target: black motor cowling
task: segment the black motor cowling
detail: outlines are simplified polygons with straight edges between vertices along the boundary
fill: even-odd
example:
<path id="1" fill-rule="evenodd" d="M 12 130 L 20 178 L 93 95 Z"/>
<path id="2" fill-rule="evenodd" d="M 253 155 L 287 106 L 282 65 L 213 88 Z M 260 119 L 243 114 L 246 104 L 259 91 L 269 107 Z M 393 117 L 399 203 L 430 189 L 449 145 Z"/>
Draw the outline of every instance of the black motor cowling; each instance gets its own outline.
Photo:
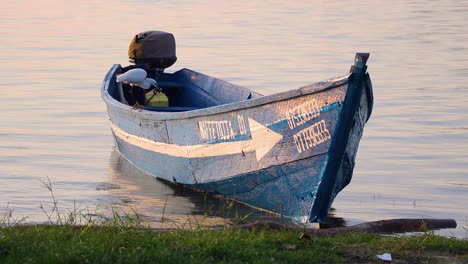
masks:
<path id="1" fill-rule="evenodd" d="M 128 54 L 130 61 L 136 64 L 148 64 L 152 67 L 162 69 L 172 66 L 177 61 L 175 39 L 173 34 L 161 31 L 146 31 L 138 34 L 133 38 L 129 46 Z"/>

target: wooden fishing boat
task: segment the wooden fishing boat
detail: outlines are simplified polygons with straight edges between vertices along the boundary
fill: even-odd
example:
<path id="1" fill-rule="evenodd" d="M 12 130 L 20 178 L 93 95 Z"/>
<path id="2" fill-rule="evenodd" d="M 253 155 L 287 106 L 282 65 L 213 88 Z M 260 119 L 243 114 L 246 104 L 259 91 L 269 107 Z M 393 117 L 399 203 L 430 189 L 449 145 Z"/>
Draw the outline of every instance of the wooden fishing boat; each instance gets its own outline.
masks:
<path id="1" fill-rule="evenodd" d="M 165 73 L 159 68 L 153 71 L 145 68 L 149 75 L 155 78 L 159 86 L 169 99 L 169 107 L 146 107 L 142 109 L 123 103 L 122 91 L 126 85 L 116 81 L 118 76 L 128 69 L 114 64 L 105 77 L 101 89 L 102 97 L 107 106 L 111 127 L 119 152 L 138 168 L 156 177 L 175 183 L 222 196 L 265 210 L 277 213 L 300 222 L 324 221 L 335 197 L 351 181 L 356 155 L 365 124 L 370 116 L 373 104 L 372 87 L 366 64 L 369 54 L 357 53 L 349 74 L 281 93 L 265 96 L 248 89 L 187 69 L 182 69 L 173 73 Z"/>

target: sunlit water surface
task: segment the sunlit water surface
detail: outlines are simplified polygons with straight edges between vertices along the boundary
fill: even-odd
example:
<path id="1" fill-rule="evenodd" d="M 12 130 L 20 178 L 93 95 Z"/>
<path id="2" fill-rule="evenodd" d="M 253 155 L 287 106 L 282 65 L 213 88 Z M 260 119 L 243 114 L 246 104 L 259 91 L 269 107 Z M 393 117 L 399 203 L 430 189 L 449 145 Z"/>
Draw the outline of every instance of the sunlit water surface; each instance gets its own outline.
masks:
<path id="1" fill-rule="evenodd" d="M 186 67 L 268 94 L 287 90 L 346 73 L 357 51 L 370 52 L 369 69 L 374 83 L 375 107 L 362 139 L 352 183 L 335 199 L 332 215 L 340 224 L 350 225 L 367 221 L 394 218 L 454 218 L 460 227 L 441 233 L 468 238 L 468 86 L 468 1 L 353 1 L 343 5 L 341 1 L 195 1 L 114 1 L 108 0 L 77 2 L 45 0 L 33 1 L 18 0 L 2 3 L 0 20 L 0 214 L 13 210 L 13 214 L 30 222 L 47 221 L 47 216 L 40 207 L 49 212 L 52 205 L 51 193 L 41 183 L 50 179 L 59 208 L 65 211 L 77 207 L 89 210 L 136 210 L 146 219 L 158 224 L 164 216 L 174 225 L 182 226 L 206 215 L 215 216 L 208 221 L 221 222 L 234 211 L 251 219 L 270 217 L 239 205 L 234 206 L 190 192 L 178 190 L 139 171 L 126 162 L 115 149 L 105 107 L 101 100 L 99 90 L 103 77 L 113 63 L 127 64 L 127 45 L 135 33 L 147 30 L 162 30 L 172 32 L 176 36 L 178 62 L 167 71 L 173 71 Z"/>

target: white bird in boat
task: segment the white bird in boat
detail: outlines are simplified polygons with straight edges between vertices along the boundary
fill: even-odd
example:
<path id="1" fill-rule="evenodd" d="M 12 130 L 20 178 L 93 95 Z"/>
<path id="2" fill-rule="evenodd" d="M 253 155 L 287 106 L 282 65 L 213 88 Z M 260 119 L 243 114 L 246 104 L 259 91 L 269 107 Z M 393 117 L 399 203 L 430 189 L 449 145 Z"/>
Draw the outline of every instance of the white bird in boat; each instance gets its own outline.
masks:
<path id="1" fill-rule="evenodd" d="M 157 87 L 157 83 L 156 80 L 155 80 L 151 78 L 147 78 L 142 82 L 134 84 L 135 85 L 141 87 L 145 89 L 149 89 L 153 87 Z"/>
<path id="2" fill-rule="evenodd" d="M 151 78 L 146 78 L 147 76 L 147 72 L 143 69 L 139 68 L 135 68 L 117 76 L 117 82 L 120 82 L 127 83 L 133 86 L 137 86 L 147 90 L 153 87 L 157 87 L 157 81 Z"/>
<path id="3" fill-rule="evenodd" d="M 162 90 L 157 86 L 157 81 L 151 78 L 147 78 L 147 72 L 143 69 L 139 68 L 135 68 L 117 76 L 116 81 L 120 83 L 118 89 L 120 97 L 120 101 L 125 104 L 129 104 L 128 103 L 125 98 L 121 83 L 126 83 L 132 86 L 137 86 L 147 90 L 154 88 L 158 91 Z M 135 108 L 144 108 L 137 100 L 133 106 Z"/>

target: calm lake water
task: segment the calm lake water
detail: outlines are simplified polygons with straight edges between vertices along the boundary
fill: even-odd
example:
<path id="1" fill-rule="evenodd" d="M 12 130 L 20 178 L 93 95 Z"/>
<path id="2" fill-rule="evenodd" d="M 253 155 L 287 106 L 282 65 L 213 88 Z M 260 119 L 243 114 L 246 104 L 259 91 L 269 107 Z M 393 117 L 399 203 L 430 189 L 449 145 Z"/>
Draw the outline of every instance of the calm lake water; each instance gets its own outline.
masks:
<path id="1" fill-rule="evenodd" d="M 454 218 L 460 227 L 441 233 L 468 238 L 468 1 L 352 1 L 345 4 L 339 1 L 237 1 L 225 2 L 201 0 L 159 1 L 108 0 L 77 2 L 45 0 L 3 2 L 0 11 L 0 199 L 0 214 L 13 209 L 13 215 L 34 222 L 46 221 L 47 217 L 39 206 L 51 209 L 50 193 L 41 182 L 50 179 L 59 207 L 66 211 L 76 205 L 86 210 L 134 209 L 147 219 L 158 223 L 163 215 L 176 225 L 184 225 L 189 217 L 202 218 L 204 214 L 223 216 L 235 210 L 246 216 L 253 210 L 240 206 L 234 210 L 219 200 L 206 198 L 201 194 L 178 190 L 139 171 L 126 162 L 115 149 L 105 106 L 100 97 L 100 86 L 105 74 L 113 63 L 128 64 L 127 53 L 128 43 L 136 33 L 147 30 L 161 30 L 172 32 L 176 36 L 178 61 L 168 72 L 186 67 L 268 94 L 284 91 L 346 73 L 353 62 L 355 52 L 370 52 L 369 69 L 374 84 L 375 108 L 360 145 L 353 181 L 334 201 L 332 216 L 341 224 L 350 225 L 367 221 L 394 218 Z M 269 217 L 255 212 L 250 219 Z M 224 221 L 216 217 L 212 221 Z"/>

